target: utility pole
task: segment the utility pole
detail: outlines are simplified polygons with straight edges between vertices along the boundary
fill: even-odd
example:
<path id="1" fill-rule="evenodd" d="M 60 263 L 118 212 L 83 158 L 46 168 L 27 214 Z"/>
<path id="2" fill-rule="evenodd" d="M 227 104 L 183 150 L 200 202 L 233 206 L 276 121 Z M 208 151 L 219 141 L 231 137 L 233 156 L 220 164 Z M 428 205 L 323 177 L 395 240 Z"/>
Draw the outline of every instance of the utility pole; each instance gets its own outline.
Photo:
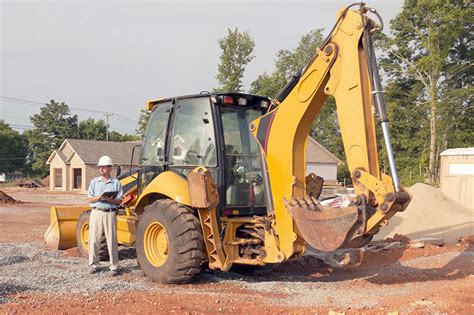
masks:
<path id="1" fill-rule="evenodd" d="M 113 115 L 113 113 L 112 113 L 107 112 L 103 114 L 106 118 L 106 141 L 110 140 L 109 139 L 109 117 Z"/>

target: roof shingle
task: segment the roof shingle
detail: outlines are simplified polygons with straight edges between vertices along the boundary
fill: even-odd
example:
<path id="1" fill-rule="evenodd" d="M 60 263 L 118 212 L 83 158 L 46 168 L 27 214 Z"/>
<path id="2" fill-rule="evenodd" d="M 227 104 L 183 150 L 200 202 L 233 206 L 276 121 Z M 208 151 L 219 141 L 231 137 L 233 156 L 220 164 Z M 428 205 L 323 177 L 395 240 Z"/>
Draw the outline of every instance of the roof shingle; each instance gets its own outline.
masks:
<path id="1" fill-rule="evenodd" d="M 83 162 L 87 164 L 96 164 L 101 156 L 108 155 L 115 164 L 130 164 L 132 150 L 135 145 L 140 145 L 141 141 L 120 142 L 84 140 L 74 139 L 65 139 Z M 139 158 L 139 150 L 135 150 L 134 163 L 137 166 Z"/>
<path id="2" fill-rule="evenodd" d="M 313 138 L 310 136 L 308 136 L 306 146 L 306 163 L 326 163 L 339 164 L 343 165 L 344 163 Z"/>

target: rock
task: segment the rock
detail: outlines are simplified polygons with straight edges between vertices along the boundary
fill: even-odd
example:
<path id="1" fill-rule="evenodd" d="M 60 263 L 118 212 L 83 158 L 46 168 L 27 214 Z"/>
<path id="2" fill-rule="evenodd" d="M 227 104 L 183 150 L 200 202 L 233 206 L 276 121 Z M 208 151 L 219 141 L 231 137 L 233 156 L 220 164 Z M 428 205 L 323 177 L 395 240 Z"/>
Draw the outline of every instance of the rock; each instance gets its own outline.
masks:
<path id="1" fill-rule="evenodd" d="M 413 240 L 409 242 L 409 246 L 415 248 L 422 248 L 426 246 L 427 244 L 439 246 L 443 246 L 444 244 L 444 240 L 445 239 L 441 238 L 424 237 L 419 239 Z"/>

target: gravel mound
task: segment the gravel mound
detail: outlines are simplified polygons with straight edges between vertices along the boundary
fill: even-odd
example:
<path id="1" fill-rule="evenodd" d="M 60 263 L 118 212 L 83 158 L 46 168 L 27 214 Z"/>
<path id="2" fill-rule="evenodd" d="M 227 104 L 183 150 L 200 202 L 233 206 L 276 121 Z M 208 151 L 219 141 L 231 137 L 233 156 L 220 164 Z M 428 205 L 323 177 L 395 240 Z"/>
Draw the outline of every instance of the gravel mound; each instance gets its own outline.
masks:
<path id="1" fill-rule="evenodd" d="M 82 257 L 71 257 L 60 251 L 51 251 L 41 247 L 29 244 L 0 244 L 0 299 L 0 303 L 8 302 L 8 295 L 18 293 L 35 291 L 43 293 L 88 293 L 114 291 L 124 292 L 129 291 L 147 291 L 152 289 L 152 283 L 143 277 L 134 257 L 130 253 L 129 249 L 121 250 L 120 265 L 124 275 L 119 277 L 111 277 L 107 275 L 107 265 L 103 265 L 100 272 L 94 275 L 90 275 L 86 259 Z M 137 275 L 129 278 L 128 274 Z"/>
<path id="2" fill-rule="evenodd" d="M 382 228 L 376 239 L 381 239 L 399 234 L 404 235 L 411 239 L 417 239 L 425 237 L 443 238 L 446 243 L 456 243 L 458 239 L 464 236 L 473 234 L 474 226 L 474 211 L 468 209 L 459 204 L 442 193 L 440 189 L 422 183 L 418 183 L 407 189 L 412 195 L 412 201 L 404 212 L 398 213 L 390 220 L 388 225 Z"/>

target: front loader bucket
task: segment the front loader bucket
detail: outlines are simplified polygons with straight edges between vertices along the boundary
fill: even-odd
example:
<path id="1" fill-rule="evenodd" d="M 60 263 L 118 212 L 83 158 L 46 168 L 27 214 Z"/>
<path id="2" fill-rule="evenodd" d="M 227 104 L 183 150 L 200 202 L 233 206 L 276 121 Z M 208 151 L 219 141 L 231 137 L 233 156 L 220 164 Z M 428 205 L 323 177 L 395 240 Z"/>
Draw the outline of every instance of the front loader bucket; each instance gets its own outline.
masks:
<path id="1" fill-rule="evenodd" d="M 353 206 L 336 208 L 320 205 L 316 198 L 305 198 L 305 200 L 292 198 L 290 202 L 285 201 L 286 206 L 293 218 L 298 229 L 298 234 L 310 245 L 314 248 L 320 251 L 332 251 L 341 248 L 349 242 L 356 233 L 360 233 L 361 222 L 365 222 L 365 216 L 357 206 Z"/>
<path id="2" fill-rule="evenodd" d="M 50 224 L 44 236 L 44 240 L 47 246 L 53 249 L 57 249 L 62 250 L 77 246 L 76 239 L 76 229 L 77 221 L 81 213 L 91 209 L 89 206 L 52 206 L 50 212 Z"/>

